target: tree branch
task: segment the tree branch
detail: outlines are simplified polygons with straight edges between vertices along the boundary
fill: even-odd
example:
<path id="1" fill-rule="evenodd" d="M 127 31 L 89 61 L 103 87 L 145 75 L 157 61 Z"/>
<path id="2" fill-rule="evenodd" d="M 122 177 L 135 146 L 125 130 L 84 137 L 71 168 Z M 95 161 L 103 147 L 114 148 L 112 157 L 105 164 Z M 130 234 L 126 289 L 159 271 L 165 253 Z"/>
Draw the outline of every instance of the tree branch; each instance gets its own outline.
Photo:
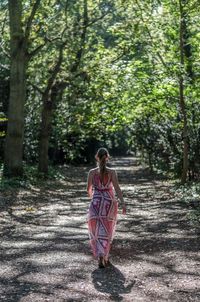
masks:
<path id="1" fill-rule="evenodd" d="M 35 48 L 34 50 L 29 53 L 28 54 L 28 60 L 29 60 L 39 52 L 47 43 L 44 43 L 40 45 Z"/>
<path id="2" fill-rule="evenodd" d="M 151 43 L 153 46 L 154 44 L 153 37 L 148 27 L 145 23 L 145 21 L 143 17 L 143 11 L 138 1 L 139 0 L 136 0 L 136 3 L 139 9 L 141 14 L 141 18 L 143 22 L 145 25 L 147 32 L 148 36 L 150 37 Z M 162 64 L 166 69 L 167 71 L 169 68 L 165 62 L 162 56 L 159 51 L 156 51 L 156 53 L 159 59 Z"/>
<path id="3" fill-rule="evenodd" d="M 129 47 L 128 49 L 124 49 L 122 53 L 118 55 L 115 59 L 114 59 L 108 64 L 113 64 L 118 61 L 127 54 L 129 53 L 130 49 Z"/>
<path id="4" fill-rule="evenodd" d="M 36 0 L 34 4 L 30 15 L 27 22 L 25 32 L 25 40 L 27 41 L 30 35 L 31 27 L 33 20 L 38 9 L 40 4 L 41 0 Z"/>
<path id="5" fill-rule="evenodd" d="M 97 18 L 92 20 L 90 22 L 89 21 L 87 26 L 91 26 L 92 25 L 100 20 L 101 20 L 112 12 L 111 8 L 109 11 L 108 9 L 108 11 Z"/>
<path id="6" fill-rule="evenodd" d="M 51 90 L 53 84 L 59 71 L 60 71 L 60 69 L 63 59 L 63 51 L 65 46 L 67 42 L 66 40 L 61 46 L 60 46 L 58 59 L 53 69 L 53 71 L 48 81 L 47 86 L 43 94 L 46 95 L 48 95 L 50 90 Z"/>
<path id="7" fill-rule="evenodd" d="M 44 41 L 45 42 L 36 47 L 33 51 L 28 54 L 28 60 L 29 60 L 39 52 L 47 43 L 47 42 L 51 42 L 52 43 L 54 41 L 61 41 L 67 28 L 65 27 L 62 32 L 60 37 L 57 37 L 53 39 L 49 39 L 48 37 L 45 37 Z"/>
<path id="8" fill-rule="evenodd" d="M 71 72 L 73 73 L 77 71 L 80 64 L 83 53 L 83 52 L 85 45 L 86 36 L 88 25 L 89 20 L 88 19 L 88 13 L 87 0 L 84 0 L 84 4 L 83 21 L 83 27 L 81 35 L 81 42 L 80 47 L 77 52 L 76 54 L 76 58 L 74 63 L 70 69 L 70 73 Z"/>
<path id="9" fill-rule="evenodd" d="M 33 86 L 31 87 L 38 91 L 42 96 L 44 92 L 43 93 L 42 89 L 37 86 L 37 85 L 30 82 L 27 83 L 31 86 Z"/>

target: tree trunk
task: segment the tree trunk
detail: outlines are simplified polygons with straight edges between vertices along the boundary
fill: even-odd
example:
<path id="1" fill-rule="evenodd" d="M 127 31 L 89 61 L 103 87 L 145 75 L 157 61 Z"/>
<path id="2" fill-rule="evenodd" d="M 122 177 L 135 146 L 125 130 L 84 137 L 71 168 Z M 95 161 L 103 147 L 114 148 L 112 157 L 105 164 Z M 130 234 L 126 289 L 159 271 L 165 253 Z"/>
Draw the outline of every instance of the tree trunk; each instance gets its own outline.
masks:
<path id="1" fill-rule="evenodd" d="M 181 77 L 179 84 L 179 88 L 180 98 L 179 103 L 180 101 L 180 107 L 183 120 L 183 159 L 183 165 L 182 169 L 181 182 L 184 183 L 185 183 L 187 179 L 188 165 L 189 146 L 188 139 L 188 132 L 187 119 L 185 106 L 184 91 L 183 79 Z"/>
<path id="2" fill-rule="evenodd" d="M 49 141 L 49 137 L 51 128 L 52 112 L 53 103 L 49 98 L 49 96 L 44 95 L 43 97 L 43 101 L 42 118 L 40 131 L 39 144 L 39 159 L 38 168 L 39 172 L 46 174 L 48 173 L 48 157 Z"/>
<path id="3" fill-rule="evenodd" d="M 179 0 L 180 14 L 180 58 L 181 72 L 179 80 L 179 101 L 180 109 L 182 117 L 183 125 L 183 129 L 182 133 L 183 139 L 183 165 L 182 169 L 181 182 L 185 183 L 187 179 L 188 167 L 189 144 L 188 139 L 188 130 L 187 117 L 185 101 L 184 90 L 184 84 L 183 71 L 185 66 L 184 57 L 184 32 L 185 24 L 182 0 Z"/>
<path id="4" fill-rule="evenodd" d="M 59 50 L 59 56 L 51 75 L 48 81 L 46 89 L 43 95 L 43 101 L 42 118 L 40 131 L 39 144 L 39 150 L 38 171 L 45 174 L 49 173 L 48 172 L 48 158 L 49 140 L 51 128 L 51 123 L 54 105 L 60 88 L 61 95 L 67 84 L 68 80 L 66 83 L 61 83 L 57 85 L 55 81 L 58 74 L 59 74 L 61 65 L 63 61 L 63 51 L 67 41 L 64 41 Z M 80 47 L 77 51 L 74 63 L 70 69 L 70 72 L 76 74 L 80 64 L 83 55 L 84 45 L 85 47 L 86 34 L 88 23 L 87 0 L 84 0 L 83 25 L 84 23 L 83 29 L 80 35 L 81 40 Z"/>
<path id="5" fill-rule="evenodd" d="M 65 44 L 66 43 L 63 43 L 59 51 L 59 56 L 58 60 L 48 81 L 47 86 L 43 94 L 42 99 L 42 111 L 41 122 L 39 140 L 39 146 L 38 167 L 38 171 L 41 173 L 47 174 L 48 172 L 48 156 L 49 140 L 51 128 L 51 124 L 53 108 L 55 94 L 54 91 L 54 87 L 56 87 L 56 82 L 54 85 L 54 82 L 60 70 L 61 65 L 63 60 L 63 51 Z"/>
<path id="6" fill-rule="evenodd" d="M 151 172 L 153 172 L 153 167 L 152 160 L 152 156 L 151 152 L 146 153 L 148 154 L 148 164 Z"/>
<path id="7" fill-rule="evenodd" d="M 184 45 L 183 44 L 185 59 L 186 57 L 185 67 L 186 65 L 186 71 L 190 84 L 193 84 L 194 80 L 194 73 L 192 59 L 192 48 L 190 36 L 191 36 L 190 31 L 188 28 L 188 24 L 190 23 L 190 17 L 188 13 L 184 10 L 182 10 L 183 33 L 183 37 Z M 187 0 L 182 0 L 183 5 L 187 5 L 189 1 Z"/>
<path id="8" fill-rule="evenodd" d="M 10 55 L 11 59 L 10 76 L 10 96 L 9 100 L 8 121 L 7 133 L 6 137 L 5 146 L 4 175 L 11 177 L 14 176 L 21 176 L 23 172 L 23 146 L 24 124 L 24 106 L 26 91 L 26 45 L 23 32 L 21 19 L 22 17 L 22 5 L 20 0 L 9 0 L 10 33 Z"/>

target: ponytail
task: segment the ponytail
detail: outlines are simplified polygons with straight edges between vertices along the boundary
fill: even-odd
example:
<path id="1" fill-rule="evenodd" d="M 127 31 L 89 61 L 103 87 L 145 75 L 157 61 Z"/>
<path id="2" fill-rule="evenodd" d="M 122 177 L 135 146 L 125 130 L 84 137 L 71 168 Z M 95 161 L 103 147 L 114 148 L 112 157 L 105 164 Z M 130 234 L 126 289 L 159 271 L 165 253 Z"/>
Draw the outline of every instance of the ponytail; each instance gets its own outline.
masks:
<path id="1" fill-rule="evenodd" d="M 99 164 L 100 173 L 100 177 L 102 180 L 106 172 L 106 157 L 108 156 L 105 155 L 100 159 Z"/>
<path id="2" fill-rule="evenodd" d="M 95 157 L 98 162 L 100 173 L 100 177 L 102 181 L 103 179 L 103 178 L 106 173 L 106 163 L 109 157 L 109 154 L 107 149 L 105 148 L 100 148 L 97 152 L 96 156 Z"/>

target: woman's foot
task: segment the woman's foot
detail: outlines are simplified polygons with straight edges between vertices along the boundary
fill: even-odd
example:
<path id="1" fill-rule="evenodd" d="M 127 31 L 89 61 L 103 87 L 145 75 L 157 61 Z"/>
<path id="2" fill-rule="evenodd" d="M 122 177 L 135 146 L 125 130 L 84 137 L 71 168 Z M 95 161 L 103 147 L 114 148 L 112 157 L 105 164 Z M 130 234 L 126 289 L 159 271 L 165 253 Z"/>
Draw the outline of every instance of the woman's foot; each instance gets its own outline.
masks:
<path id="1" fill-rule="evenodd" d="M 108 259 L 106 260 L 105 261 L 105 266 L 107 267 L 111 265 L 111 263 L 109 259 Z"/>
<path id="2" fill-rule="evenodd" d="M 99 268 L 105 268 L 105 262 L 104 257 L 99 257 L 99 264 L 98 262 Z"/>

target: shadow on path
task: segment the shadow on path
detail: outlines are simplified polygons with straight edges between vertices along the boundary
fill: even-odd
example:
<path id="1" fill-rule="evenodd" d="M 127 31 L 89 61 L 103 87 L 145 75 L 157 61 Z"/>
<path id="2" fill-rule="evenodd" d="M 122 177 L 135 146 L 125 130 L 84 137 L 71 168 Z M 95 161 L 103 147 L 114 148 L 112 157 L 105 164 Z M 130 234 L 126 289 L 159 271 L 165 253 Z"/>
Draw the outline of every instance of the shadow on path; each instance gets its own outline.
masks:
<path id="1" fill-rule="evenodd" d="M 100 292 L 105 293 L 110 295 L 111 300 L 116 301 L 122 301 L 123 299 L 122 295 L 125 294 L 130 293 L 135 281 L 130 282 L 128 285 L 125 285 L 126 279 L 125 277 L 119 269 L 113 265 L 111 265 L 107 268 L 103 269 L 97 269 L 92 272 L 92 279 L 95 289 Z"/>
<path id="2" fill-rule="evenodd" d="M 47 181 L 44 186 L 21 189 L 6 196 L 6 201 L 0 210 L 0 242 L 0 301 L 11 302 L 39 302 L 50 301 L 54 302 L 93 301 L 157 302 L 170 301 L 177 302 L 200 301 L 200 287 L 199 260 L 200 240 L 196 232 L 191 226 L 187 218 L 188 209 L 184 208 L 179 200 L 170 195 L 170 183 L 162 179 L 158 179 L 145 168 L 138 165 L 136 158 L 119 158 L 113 160 L 112 165 L 118 172 L 119 180 L 123 190 L 128 210 L 126 216 L 119 216 L 115 238 L 111 255 L 114 264 L 120 264 L 120 269 L 113 265 L 105 270 L 95 269 L 96 263 L 92 258 L 88 243 L 88 233 L 86 221 L 86 215 L 89 203 L 85 189 L 88 171 L 91 167 L 71 167 L 63 168 L 64 179 L 56 181 Z"/>

